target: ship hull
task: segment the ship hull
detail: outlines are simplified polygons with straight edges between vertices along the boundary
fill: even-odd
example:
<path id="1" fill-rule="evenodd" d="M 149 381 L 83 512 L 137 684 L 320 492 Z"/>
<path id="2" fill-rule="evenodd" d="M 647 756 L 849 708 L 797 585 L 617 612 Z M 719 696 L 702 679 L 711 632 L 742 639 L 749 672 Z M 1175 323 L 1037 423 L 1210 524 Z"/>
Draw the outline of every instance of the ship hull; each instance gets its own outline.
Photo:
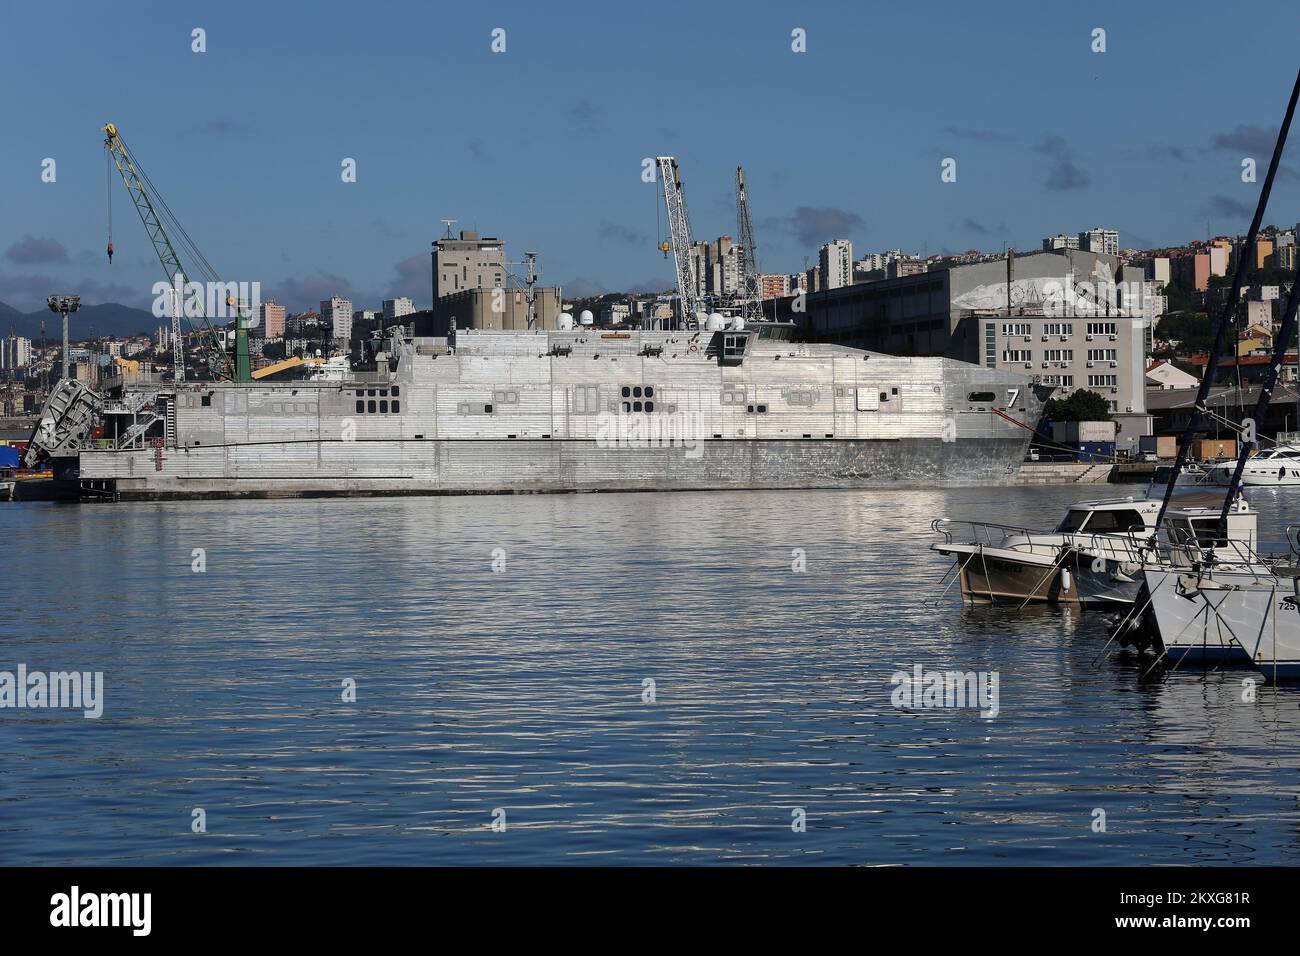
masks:
<path id="1" fill-rule="evenodd" d="M 862 439 L 706 441 L 694 448 L 609 448 L 587 440 L 423 440 L 315 441 L 168 449 L 160 456 L 153 450 L 86 450 L 81 455 L 81 478 L 111 489 L 118 500 L 296 497 L 367 495 L 834 488 L 879 487 L 893 485 L 955 486 L 1003 483 L 1017 475 L 1027 438 L 1012 437 L 944 442 L 932 439 L 866 440 Z"/>

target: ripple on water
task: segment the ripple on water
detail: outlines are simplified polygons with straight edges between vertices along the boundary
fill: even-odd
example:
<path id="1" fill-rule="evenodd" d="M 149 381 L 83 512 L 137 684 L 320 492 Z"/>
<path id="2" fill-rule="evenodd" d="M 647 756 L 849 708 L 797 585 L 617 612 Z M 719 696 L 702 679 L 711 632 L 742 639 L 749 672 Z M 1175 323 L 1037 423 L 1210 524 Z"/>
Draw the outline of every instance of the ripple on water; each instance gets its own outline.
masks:
<path id="1" fill-rule="evenodd" d="M 1098 492 L 1075 487 L 921 491 L 698 493 L 0 508 L 0 531 L 23 555 L 23 578 L 6 586 L 3 668 L 104 670 L 107 711 L 98 722 L 50 711 L 0 711 L 0 863 L 161 864 L 601 863 L 1050 864 L 1290 863 L 1300 861 L 1296 691 L 1262 688 L 1255 703 L 1242 702 L 1240 673 L 1176 674 L 1164 682 L 1142 681 L 1137 661 L 1101 659 L 1105 621 L 1065 609 L 967 609 L 935 587 L 947 566 L 928 549 L 934 516 L 1053 524 L 1068 501 Z M 1000 713 L 894 709 L 890 675 L 913 666 L 999 673 Z M 1267 540 L 1280 539 L 1286 497 L 1258 496 Z M 191 811 L 205 809 L 208 833 L 190 833 Z M 191 572 L 191 549 L 206 549 L 207 573 Z M 356 703 L 341 700 L 343 680 L 356 680 Z M 491 832 L 494 810 L 505 810 L 506 833 Z M 1106 832 L 1092 832 L 1095 809 L 1106 811 Z M 806 812 L 806 833 L 791 830 L 795 810 Z M 491 571 L 495 548 L 504 549 L 505 571 Z M 800 548 L 807 571 L 792 572 Z"/>

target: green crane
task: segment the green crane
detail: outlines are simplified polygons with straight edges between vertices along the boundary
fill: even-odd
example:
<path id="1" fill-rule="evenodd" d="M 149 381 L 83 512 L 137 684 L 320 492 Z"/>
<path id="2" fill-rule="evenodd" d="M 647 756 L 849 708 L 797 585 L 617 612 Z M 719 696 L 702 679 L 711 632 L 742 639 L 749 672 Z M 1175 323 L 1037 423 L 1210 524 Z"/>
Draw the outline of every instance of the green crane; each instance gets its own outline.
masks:
<path id="1" fill-rule="evenodd" d="M 106 159 L 115 165 L 140 217 L 169 283 L 180 281 L 182 291 L 190 282 L 190 275 L 183 265 L 164 225 L 165 219 L 208 283 L 219 283 L 217 274 L 170 209 L 134 155 L 124 143 L 115 124 L 109 123 L 104 126 Z M 200 352 L 214 379 L 241 382 L 251 381 L 251 365 L 248 348 L 245 303 L 236 301 L 228 293 L 225 304 L 236 307 L 235 357 L 233 366 L 216 332 L 205 313 L 201 312 Z M 185 376 L 184 350 L 181 321 L 182 303 L 173 302 L 171 321 L 174 372 L 176 381 L 183 381 Z M 110 264 L 113 255 L 111 202 L 111 188 L 109 197 L 109 231 L 107 252 Z M 106 170 L 106 176 L 111 182 L 111 170 Z"/>

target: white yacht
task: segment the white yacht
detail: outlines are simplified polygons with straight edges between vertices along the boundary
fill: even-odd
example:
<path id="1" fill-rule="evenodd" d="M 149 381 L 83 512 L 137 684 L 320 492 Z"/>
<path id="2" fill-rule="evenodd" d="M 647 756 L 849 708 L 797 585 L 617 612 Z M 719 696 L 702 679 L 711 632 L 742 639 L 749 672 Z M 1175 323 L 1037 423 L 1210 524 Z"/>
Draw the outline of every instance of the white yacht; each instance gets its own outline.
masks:
<path id="1" fill-rule="evenodd" d="M 1284 444 L 1261 452 L 1247 459 L 1242 474 L 1242 484 L 1254 486 L 1273 486 L 1300 485 L 1300 445 Z M 1227 486 L 1231 481 L 1236 465 L 1235 460 L 1227 460 L 1212 466 L 1208 472 L 1212 480 L 1218 485 Z"/>

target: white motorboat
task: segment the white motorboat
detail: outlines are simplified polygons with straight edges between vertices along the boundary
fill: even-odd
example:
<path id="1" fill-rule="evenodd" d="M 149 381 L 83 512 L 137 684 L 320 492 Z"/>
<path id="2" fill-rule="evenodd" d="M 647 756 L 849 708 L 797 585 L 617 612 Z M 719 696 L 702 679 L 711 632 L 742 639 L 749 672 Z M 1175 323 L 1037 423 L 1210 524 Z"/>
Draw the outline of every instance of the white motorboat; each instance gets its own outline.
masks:
<path id="1" fill-rule="evenodd" d="M 1059 525 L 1049 533 L 994 523 L 934 521 L 931 528 L 944 538 L 931 549 L 955 559 L 963 599 L 971 603 L 1050 603 L 1085 604 L 1089 599 L 1078 586 L 1078 570 L 1102 559 L 1122 563 L 1140 560 L 1133 546 L 1151 535 L 1159 508 L 1159 501 L 1129 497 L 1080 502 L 1072 505 Z M 956 528 L 967 528 L 972 539 L 964 543 L 953 540 Z"/>
<path id="2" fill-rule="evenodd" d="M 1277 486 L 1300 485 L 1300 446 L 1292 444 L 1282 444 L 1246 459 L 1240 483 L 1251 486 Z M 1236 460 L 1227 460 L 1212 466 L 1208 471 L 1210 479 L 1217 485 L 1226 486 L 1230 483 L 1236 466 Z"/>
<path id="3" fill-rule="evenodd" d="M 1176 496 L 1165 517 L 1163 535 L 1148 534 L 1144 540 L 1132 534 L 1128 549 L 1116 556 L 1097 556 L 1090 562 L 1080 562 L 1076 575 L 1083 603 L 1094 607 L 1107 606 L 1123 609 L 1132 606 L 1148 573 L 1170 567 L 1185 567 L 1193 562 L 1187 555 L 1189 548 L 1199 557 L 1208 549 L 1220 563 L 1240 563 L 1255 552 L 1258 516 L 1242 495 L 1229 513 L 1224 541 L 1213 543 L 1222 506 L 1223 492 L 1176 489 Z"/>

